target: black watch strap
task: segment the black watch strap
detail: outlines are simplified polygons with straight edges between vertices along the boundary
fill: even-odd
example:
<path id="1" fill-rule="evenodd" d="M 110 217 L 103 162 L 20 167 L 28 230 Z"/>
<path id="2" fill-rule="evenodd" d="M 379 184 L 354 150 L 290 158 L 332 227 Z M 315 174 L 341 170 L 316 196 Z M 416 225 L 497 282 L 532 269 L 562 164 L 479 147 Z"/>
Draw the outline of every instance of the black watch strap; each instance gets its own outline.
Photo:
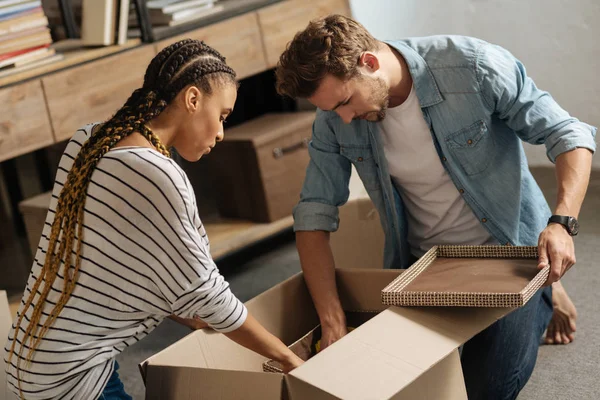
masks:
<path id="1" fill-rule="evenodd" d="M 577 235 L 579 230 L 579 225 L 577 219 L 573 217 L 569 216 L 556 215 L 552 215 L 548 220 L 548 224 L 553 223 L 557 223 L 563 225 L 569 234 L 573 236 Z"/>

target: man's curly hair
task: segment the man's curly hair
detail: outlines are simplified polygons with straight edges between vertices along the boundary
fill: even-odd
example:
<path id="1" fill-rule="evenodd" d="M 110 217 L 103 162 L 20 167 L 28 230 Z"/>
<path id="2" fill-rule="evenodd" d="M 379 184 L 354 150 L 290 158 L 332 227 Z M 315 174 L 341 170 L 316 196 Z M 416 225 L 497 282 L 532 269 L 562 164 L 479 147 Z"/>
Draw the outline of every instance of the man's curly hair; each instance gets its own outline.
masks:
<path id="1" fill-rule="evenodd" d="M 331 15 L 311 21 L 305 30 L 298 32 L 280 57 L 276 70 L 276 88 L 278 93 L 293 98 L 307 98 L 314 94 L 325 75 L 330 74 L 343 80 L 350 79 L 358 74 L 358 65 L 361 54 L 366 51 L 375 51 L 380 47 L 380 43 L 359 23 L 350 18 L 340 15 Z"/>

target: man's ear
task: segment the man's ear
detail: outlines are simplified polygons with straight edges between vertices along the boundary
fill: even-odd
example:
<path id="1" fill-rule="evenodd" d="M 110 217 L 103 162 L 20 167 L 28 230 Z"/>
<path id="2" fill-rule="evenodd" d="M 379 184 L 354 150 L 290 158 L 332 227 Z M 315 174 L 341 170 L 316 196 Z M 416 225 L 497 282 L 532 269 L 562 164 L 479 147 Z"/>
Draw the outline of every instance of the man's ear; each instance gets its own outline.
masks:
<path id="1" fill-rule="evenodd" d="M 374 53 L 370 52 L 365 52 L 363 53 L 362 53 L 359 59 L 359 67 L 361 67 L 366 68 L 369 72 L 373 72 L 377 71 L 380 67 L 380 65 L 379 61 L 377 57 Z"/>

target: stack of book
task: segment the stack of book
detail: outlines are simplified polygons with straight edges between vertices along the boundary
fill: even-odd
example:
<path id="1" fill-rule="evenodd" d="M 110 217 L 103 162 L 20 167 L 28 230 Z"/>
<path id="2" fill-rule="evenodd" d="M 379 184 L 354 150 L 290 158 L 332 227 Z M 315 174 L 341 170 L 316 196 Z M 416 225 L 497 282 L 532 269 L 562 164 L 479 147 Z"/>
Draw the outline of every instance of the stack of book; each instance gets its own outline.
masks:
<path id="1" fill-rule="evenodd" d="M 48 26 L 48 20 L 43 11 L 40 0 L 35 1 L 29 0 L 0 0 L 0 77 L 50 63 L 61 59 L 62 55 L 56 54 L 51 46 L 52 40 Z"/>
<path id="2" fill-rule="evenodd" d="M 147 5 L 149 12 L 151 24 L 155 26 L 176 26 L 199 20 L 208 16 L 213 15 L 222 11 L 223 7 L 218 0 L 148 0 Z"/>

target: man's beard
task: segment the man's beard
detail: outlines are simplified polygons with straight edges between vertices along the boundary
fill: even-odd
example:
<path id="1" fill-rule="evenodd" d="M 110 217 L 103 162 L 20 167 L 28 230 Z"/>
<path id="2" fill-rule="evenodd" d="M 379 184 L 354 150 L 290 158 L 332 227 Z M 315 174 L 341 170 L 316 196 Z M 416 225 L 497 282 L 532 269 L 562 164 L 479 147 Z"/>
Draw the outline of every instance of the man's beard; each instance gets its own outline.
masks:
<path id="1" fill-rule="evenodd" d="M 379 105 L 379 110 L 365 113 L 355 118 L 356 119 L 364 119 L 373 122 L 379 122 L 385 119 L 387 110 L 389 105 L 389 96 L 388 89 L 382 78 L 371 78 L 369 83 L 371 95 L 368 102 Z"/>

